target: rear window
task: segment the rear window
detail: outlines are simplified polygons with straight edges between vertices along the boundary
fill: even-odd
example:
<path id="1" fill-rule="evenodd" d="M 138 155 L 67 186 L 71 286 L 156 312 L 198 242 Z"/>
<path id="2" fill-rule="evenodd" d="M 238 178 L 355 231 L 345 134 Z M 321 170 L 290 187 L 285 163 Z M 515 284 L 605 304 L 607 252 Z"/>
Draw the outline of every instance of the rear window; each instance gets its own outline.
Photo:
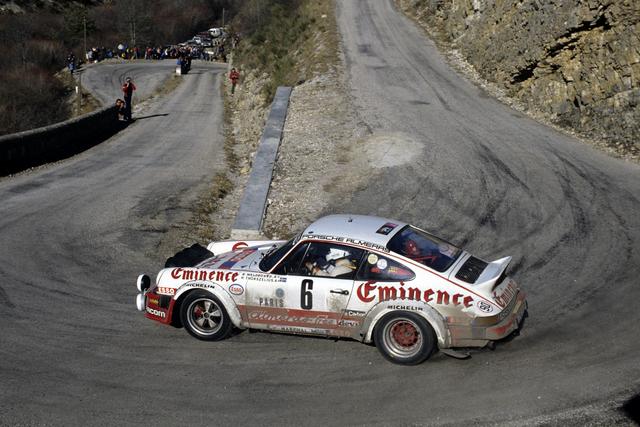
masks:
<path id="1" fill-rule="evenodd" d="M 439 272 L 444 272 L 452 265 L 461 253 L 461 249 L 445 241 L 416 228 L 407 226 L 390 240 L 387 246 L 390 250 L 422 264 Z"/>

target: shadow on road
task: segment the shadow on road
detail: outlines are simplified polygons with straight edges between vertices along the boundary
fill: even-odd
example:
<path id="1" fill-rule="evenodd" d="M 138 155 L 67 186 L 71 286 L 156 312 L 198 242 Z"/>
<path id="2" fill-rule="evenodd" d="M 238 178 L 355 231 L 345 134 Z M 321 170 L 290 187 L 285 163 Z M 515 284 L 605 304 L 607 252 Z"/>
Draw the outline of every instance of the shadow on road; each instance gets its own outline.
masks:
<path id="1" fill-rule="evenodd" d="M 621 409 L 625 413 L 627 417 L 634 421 L 636 424 L 640 425 L 640 393 L 632 397 L 627 401 L 624 404 Z"/>
<path id="2" fill-rule="evenodd" d="M 168 113 L 163 113 L 161 114 L 157 114 L 145 116 L 136 117 L 135 116 L 134 121 L 146 119 L 150 118 L 167 116 L 170 114 Z"/>

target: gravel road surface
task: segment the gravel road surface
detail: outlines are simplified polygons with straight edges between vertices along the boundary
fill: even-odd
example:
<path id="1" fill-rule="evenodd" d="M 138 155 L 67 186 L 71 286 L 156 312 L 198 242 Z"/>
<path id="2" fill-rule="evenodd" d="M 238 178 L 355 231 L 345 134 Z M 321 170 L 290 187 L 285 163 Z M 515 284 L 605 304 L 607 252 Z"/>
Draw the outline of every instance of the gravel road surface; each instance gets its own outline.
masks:
<path id="1" fill-rule="evenodd" d="M 351 196 L 329 199 L 327 211 L 378 214 L 403 219 L 432 230 L 489 260 L 513 254 L 513 273 L 529 294 L 530 315 L 522 335 L 492 351 L 476 351 L 470 360 L 455 360 L 440 354 L 418 367 L 399 367 L 384 361 L 375 348 L 354 342 L 246 332 L 219 343 L 203 343 L 178 330 L 151 323 L 134 309 L 134 278 L 142 271 L 154 273 L 163 261 L 152 253 L 169 224 L 184 220 L 205 176 L 225 169 L 221 133 L 220 68 L 195 69 L 169 98 L 154 102 L 134 124 L 110 140 L 70 160 L 36 171 L 0 181 L 0 322 L 0 424 L 105 425 L 242 425 L 246 424 L 297 425 L 549 424 L 626 423 L 609 409 L 640 390 L 637 335 L 640 261 L 640 167 L 618 161 L 530 120 L 495 101 L 451 71 L 429 41 L 387 1 L 338 1 L 338 13 L 351 98 L 368 133 L 351 151 L 369 159 L 368 182 Z M 132 71 L 104 69 L 105 83 Z"/>

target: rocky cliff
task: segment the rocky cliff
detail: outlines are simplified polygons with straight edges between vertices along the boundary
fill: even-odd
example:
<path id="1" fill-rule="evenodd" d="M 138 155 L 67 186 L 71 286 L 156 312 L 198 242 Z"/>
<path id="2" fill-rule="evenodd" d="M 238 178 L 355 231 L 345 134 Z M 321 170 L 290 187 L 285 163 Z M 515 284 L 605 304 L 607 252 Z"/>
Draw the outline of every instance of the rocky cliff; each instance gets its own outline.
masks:
<path id="1" fill-rule="evenodd" d="M 396 0 L 403 10 L 417 19 L 433 37 L 447 46 L 458 50 L 483 78 L 504 88 L 509 96 L 516 99 L 529 111 L 542 114 L 555 123 L 590 139 L 603 141 L 620 154 L 637 158 L 640 151 L 640 107 L 640 0 Z"/>

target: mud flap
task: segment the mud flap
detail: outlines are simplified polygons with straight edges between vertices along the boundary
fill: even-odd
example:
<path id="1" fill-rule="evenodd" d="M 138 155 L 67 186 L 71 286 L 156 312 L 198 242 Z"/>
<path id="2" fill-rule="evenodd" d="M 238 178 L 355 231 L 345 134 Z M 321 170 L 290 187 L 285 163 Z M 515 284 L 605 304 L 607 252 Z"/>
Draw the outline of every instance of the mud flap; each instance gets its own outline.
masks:
<path id="1" fill-rule="evenodd" d="M 458 351 L 451 349 L 439 349 L 440 352 L 448 356 L 458 359 L 467 359 L 471 357 L 470 354 L 471 353 Z"/>

